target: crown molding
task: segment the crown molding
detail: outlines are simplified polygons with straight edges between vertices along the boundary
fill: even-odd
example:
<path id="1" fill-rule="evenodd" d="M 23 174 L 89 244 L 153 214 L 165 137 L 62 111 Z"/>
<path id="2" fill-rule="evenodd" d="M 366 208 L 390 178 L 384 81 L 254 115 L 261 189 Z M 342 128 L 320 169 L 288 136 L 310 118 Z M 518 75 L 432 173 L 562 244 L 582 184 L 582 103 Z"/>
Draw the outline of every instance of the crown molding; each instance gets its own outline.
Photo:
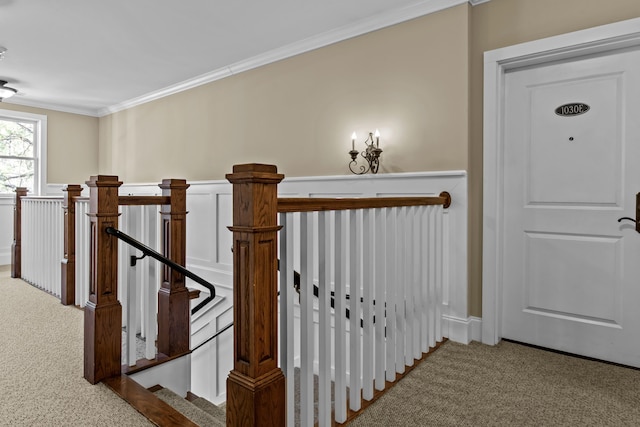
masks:
<path id="1" fill-rule="evenodd" d="M 49 110 L 68 113 L 88 116 L 95 117 L 100 117 L 98 109 L 76 107 L 60 104 L 41 102 L 32 102 L 26 99 L 23 99 L 18 96 L 14 96 L 8 100 L 3 100 L 2 103 L 7 104 L 16 105 Z"/>
<path id="2" fill-rule="evenodd" d="M 468 0 L 469 3 L 473 6 L 474 6 L 485 3 L 489 2 L 491 0 Z"/>
<path id="3" fill-rule="evenodd" d="M 231 76 L 246 71 L 351 38 L 380 29 L 466 3 L 477 4 L 485 2 L 490 0 L 422 0 L 412 5 L 389 12 L 382 13 L 336 29 L 264 53 L 179 83 L 99 110 L 95 113 L 100 117 L 127 109 Z"/>

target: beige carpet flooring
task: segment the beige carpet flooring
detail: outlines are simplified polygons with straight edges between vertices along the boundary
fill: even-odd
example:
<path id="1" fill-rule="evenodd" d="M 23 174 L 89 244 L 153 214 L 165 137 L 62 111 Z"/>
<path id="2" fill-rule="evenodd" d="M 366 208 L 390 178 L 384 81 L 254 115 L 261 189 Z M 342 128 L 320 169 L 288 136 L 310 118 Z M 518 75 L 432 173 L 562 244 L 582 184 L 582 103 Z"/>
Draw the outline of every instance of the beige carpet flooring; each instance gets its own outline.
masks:
<path id="1" fill-rule="evenodd" d="M 473 343 L 468 346 L 447 342 L 351 423 L 352 427 L 369 426 L 640 426 L 640 371 L 628 368 L 573 357 L 503 341 L 494 347 Z"/>
<path id="2" fill-rule="evenodd" d="M 19 280 L 11 279 L 7 267 L 0 267 L 0 426 L 123 426 L 132 427 L 153 425 L 103 384 L 91 385 L 83 378 L 83 312 L 77 308 L 62 306 L 58 299 Z"/>

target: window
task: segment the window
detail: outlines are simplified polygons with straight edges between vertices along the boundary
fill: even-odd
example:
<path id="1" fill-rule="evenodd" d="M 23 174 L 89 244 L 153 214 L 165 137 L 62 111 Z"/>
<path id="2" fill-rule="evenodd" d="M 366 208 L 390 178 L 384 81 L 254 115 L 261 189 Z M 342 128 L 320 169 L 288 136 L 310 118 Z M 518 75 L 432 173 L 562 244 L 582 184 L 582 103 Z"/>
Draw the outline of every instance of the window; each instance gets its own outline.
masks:
<path id="1" fill-rule="evenodd" d="M 43 192 L 46 179 L 46 116 L 5 110 L 0 110 L 0 195 L 9 195 L 14 193 L 17 187 L 26 187 L 31 195 L 38 195 Z"/>

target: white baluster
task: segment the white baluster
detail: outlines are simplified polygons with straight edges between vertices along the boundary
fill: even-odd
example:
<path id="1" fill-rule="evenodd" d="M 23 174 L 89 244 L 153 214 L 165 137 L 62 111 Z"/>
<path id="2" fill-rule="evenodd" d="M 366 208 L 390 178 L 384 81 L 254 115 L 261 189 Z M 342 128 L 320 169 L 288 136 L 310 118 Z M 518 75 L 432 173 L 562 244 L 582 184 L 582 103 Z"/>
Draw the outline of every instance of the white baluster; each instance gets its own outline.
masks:
<path id="1" fill-rule="evenodd" d="M 57 226 L 56 222 L 57 218 L 57 212 L 54 210 L 57 206 L 53 200 L 47 200 L 48 209 L 47 228 L 48 228 L 47 232 L 50 237 L 50 245 L 49 252 L 44 260 L 46 260 L 46 281 L 49 293 L 58 297 L 60 296 L 56 292 L 56 287 L 52 276 L 53 264 L 55 261 L 57 253 L 57 246 L 59 242 L 57 240 L 57 231 L 56 233 Z"/>
<path id="2" fill-rule="evenodd" d="M 414 358 L 419 360 L 422 356 L 422 337 L 424 332 L 422 319 L 424 309 L 423 302 L 423 296 L 422 255 L 422 216 L 423 206 L 416 206 L 413 212 L 413 222 L 414 226 L 413 235 L 413 265 L 414 287 L 414 308 L 415 312 L 414 323 Z"/>
<path id="3" fill-rule="evenodd" d="M 448 213 L 442 206 L 442 215 L 441 213 L 442 221 L 442 263 L 443 299 L 441 302 L 444 308 L 449 304 L 450 297 L 449 293 L 450 289 L 450 271 L 449 267 L 450 263 L 450 253 L 451 255 L 450 244 L 451 239 L 450 235 L 451 231 L 449 224 L 450 218 Z"/>
<path id="4" fill-rule="evenodd" d="M 22 274 L 26 281 L 33 284 L 34 282 L 34 274 L 32 266 L 32 260 L 36 255 L 35 251 L 38 250 L 33 245 L 32 238 L 37 232 L 37 225 L 35 221 L 35 206 L 25 199 L 23 202 L 23 216 L 26 220 L 26 222 L 29 226 L 27 231 L 23 225 L 23 229 L 28 232 L 23 241 L 22 254 L 25 255 L 25 260 L 28 262 L 23 262 L 22 269 Z"/>
<path id="5" fill-rule="evenodd" d="M 395 261 L 396 274 L 395 277 L 396 305 L 395 303 L 396 311 L 395 315 L 396 321 L 396 333 L 395 356 L 396 372 L 401 374 L 405 372 L 406 332 L 406 303 L 405 298 L 407 277 L 406 272 L 406 264 L 407 254 L 405 246 L 405 230 L 407 219 L 407 207 L 395 208 L 397 214 L 396 218 L 395 237 L 396 242 Z"/>
<path id="6" fill-rule="evenodd" d="M 429 317 L 428 321 L 429 329 L 429 347 L 434 347 L 436 343 L 436 299 L 437 297 L 435 289 L 435 253 L 436 249 L 435 236 L 436 238 L 434 217 L 435 209 L 434 205 L 427 208 L 429 213 L 428 218 L 428 301 L 428 311 Z"/>
<path id="7" fill-rule="evenodd" d="M 283 227 L 280 233 L 280 258 L 279 262 L 280 278 L 280 351 L 281 367 L 285 376 L 286 386 L 287 402 L 295 402 L 294 341 L 294 298 L 295 292 L 293 287 L 294 283 L 293 275 L 294 233 L 294 214 L 280 213 L 280 223 Z M 289 426 L 295 426 L 295 404 L 287 405 L 286 422 Z"/>
<path id="8" fill-rule="evenodd" d="M 21 265 L 21 276 L 23 280 L 28 281 L 29 261 L 29 247 L 30 249 L 29 240 L 29 235 L 33 226 L 29 219 L 29 207 L 26 199 L 23 198 L 22 201 L 21 215 L 22 233 L 22 241 L 21 246 L 22 250 Z"/>
<path id="9" fill-rule="evenodd" d="M 157 261 L 148 258 L 148 271 L 146 283 L 145 324 L 145 337 L 146 341 L 145 350 L 145 358 L 150 359 L 155 358 L 156 354 L 155 342 L 157 337 L 157 297 L 159 277 L 157 267 Z M 146 216 L 145 241 L 149 247 L 156 249 L 158 240 L 157 236 L 158 222 L 158 210 L 157 206 L 154 205 L 145 207 Z"/>
<path id="10" fill-rule="evenodd" d="M 44 283 L 44 270 L 43 255 L 45 254 L 49 241 L 49 236 L 44 227 L 44 219 L 47 215 L 44 203 L 37 201 L 38 213 L 36 220 L 38 235 L 42 239 L 40 244 L 37 244 L 34 238 L 33 245 L 37 248 L 38 262 L 34 263 L 37 273 L 35 285 L 44 290 L 43 281 Z"/>
<path id="11" fill-rule="evenodd" d="M 420 310 L 417 312 L 420 313 L 420 349 L 422 353 L 427 353 L 429 349 L 428 330 L 428 221 L 428 206 L 421 206 L 419 210 L 420 236 L 419 240 L 420 246 L 420 252 L 419 256 L 420 264 Z"/>
<path id="12" fill-rule="evenodd" d="M 125 252 L 128 254 L 127 273 L 127 343 L 128 362 L 129 366 L 134 366 L 137 360 L 136 345 L 136 337 L 138 329 L 139 319 L 138 288 L 140 283 L 139 279 L 138 266 L 131 266 L 130 261 L 131 257 L 137 256 L 137 250 L 128 244 Z M 131 206 L 128 210 L 127 221 L 127 228 L 132 235 L 140 228 L 140 208 Z"/>
<path id="13" fill-rule="evenodd" d="M 24 211 L 23 216 L 26 220 L 28 227 L 26 227 L 27 235 L 23 242 L 22 254 L 24 255 L 27 262 L 23 264 L 23 275 L 28 282 L 34 283 L 34 273 L 32 265 L 32 261 L 36 254 L 36 249 L 33 245 L 33 240 L 32 236 L 37 233 L 37 225 L 35 221 L 35 213 L 34 215 L 35 208 L 30 201 L 24 200 L 23 203 L 23 209 Z M 26 242 L 26 248 L 23 246 Z"/>
<path id="14" fill-rule="evenodd" d="M 64 218 L 62 206 L 62 202 L 61 200 L 56 203 L 55 208 L 57 212 L 56 217 L 56 237 L 57 245 L 56 256 L 52 264 L 52 281 L 54 284 L 56 290 L 56 294 L 60 297 L 61 293 L 60 263 L 63 257 L 64 251 L 64 234 L 63 232 Z"/>
<path id="15" fill-rule="evenodd" d="M 60 281 L 60 277 L 55 283 L 52 275 L 53 269 L 53 265 L 57 257 L 58 248 L 59 242 L 57 238 L 57 218 L 58 216 L 56 211 L 57 205 L 53 200 L 48 200 L 47 202 L 49 214 L 48 219 L 48 229 L 47 231 L 50 236 L 50 251 L 45 258 L 47 262 L 46 279 L 48 287 L 48 291 L 59 298 L 59 293 L 57 293 L 55 284 Z M 61 260 L 57 260 L 59 264 Z"/>
<path id="16" fill-rule="evenodd" d="M 350 297 L 349 303 L 350 317 L 350 365 L 349 369 L 350 377 L 349 388 L 350 394 L 349 401 L 351 410 L 356 411 L 361 410 L 361 395 L 362 383 L 361 379 L 362 365 L 361 336 L 361 290 L 363 285 L 362 270 L 362 235 L 363 231 L 362 214 L 362 210 L 349 210 L 350 254 L 349 258 L 350 262 L 350 279 L 349 283 Z"/>
<path id="17" fill-rule="evenodd" d="M 46 290 L 45 283 L 45 276 L 44 274 L 46 261 L 45 263 L 43 256 L 47 251 L 50 244 L 50 237 L 45 228 L 45 218 L 47 218 L 46 204 L 40 200 L 37 203 L 39 214 L 36 218 L 36 221 L 38 225 L 38 234 L 42 239 L 40 245 L 37 245 L 34 239 L 34 246 L 38 248 L 38 258 L 39 262 L 35 264 L 38 275 L 37 274 L 36 286 Z"/>
<path id="18" fill-rule="evenodd" d="M 89 204 L 88 200 L 84 200 L 76 203 L 76 296 L 76 304 L 83 308 L 89 298 L 89 285 L 90 281 L 89 274 L 90 254 L 89 250 L 90 240 L 90 222 L 87 215 Z"/>
<path id="19" fill-rule="evenodd" d="M 128 284 L 127 273 L 129 268 L 128 249 L 127 245 L 122 241 L 118 239 L 117 241 L 118 249 L 118 268 L 117 272 L 118 276 L 118 293 L 117 297 L 122 306 L 122 326 L 128 329 L 127 319 L 128 305 Z M 128 217 L 129 215 L 128 206 L 119 206 L 119 211 L 120 215 L 118 229 L 124 233 L 128 234 Z"/>
<path id="20" fill-rule="evenodd" d="M 397 208 L 390 208 L 387 213 L 386 231 L 387 243 L 387 252 L 389 255 L 386 260 L 387 267 L 386 272 L 387 297 L 386 304 L 386 381 L 395 381 L 396 373 L 396 295 L 395 286 L 397 286 L 396 257 L 397 250 L 396 237 L 396 230 Z"/>
<path id="21" fill-rule="evenodd" d="M 435 251 L 436 259 L 436 326 L 436 341 L 441 342 L 443 338 L 442 325 L 442 312 L 443 290 L 443 223 L 442 219 L 443 215 L 443 209 L 441 205 L 437 205 L 435 209 L 436 239 L 436 247 Z"/>
<path id="22" fill-rule="evenodd" d="M 41 287 L 41 265 L 36 261 L 41 259 L 42 247 L 45 240 L 43 238 L 40 244 L 36 244 L 36 236 L 42 236 L 42 230 L 41 223 L 38 219 L 42 217 L 43 214 L 40 203 L 32 203 L 32 213 L 34 228 L 34 232 L 31 236 L 31 246 L 33 249 L 33 255 L 31 259 L 32 281 L 34 285 Z"/>
<path id="23" fill-rule="evenodd" d="M 330 226 L 331 212 L 318 212 L 318 231 L 319 247 L 318 251 L 319 269 L 318 297 L 319 303 L 319 368 L 318 377 L 319 385 L 318 408 L 318 426 L 331 426 L 331 308 L 330 304 L 331 292 L 331 243 Z"/>
<path id="24" fill-rule="evenodd" d="M 346 421 L 346 353 L 347 349 L 346 344 L 346 306 L 345 302 L 346 298 L 346 286 L 347 262 L 346 258 L 347 254 L 347 225 L 344 211 L 335 211 L 335 247 L 334 252 L 335 256 L 334 303 L 335 329 L 334 333 L 335 337 L 335 401 L 334 405 L 335 415 L 335 421 L 339 423 Z"/>
<path id="25" fill-rule="evenodd" d="M 387 234 L 386 231 L 387 213 L 387 209 L 375 209 L 375 222 L 376 226 L 375 243 L 374 250 L 375 248 L 375 390 L 384 390 L 385 386 L 386 352 L 386 309 L 387 304 L 386 289 L 387 285 L 386 274 Z"/>
<path id="26" fill-rule="evenodd" d="M 85 237 L 84 236 L 84 229 L 83 225 L 84 217 L 84 202 L 78 201 L 75 204 L 75 245 L 76 249 L 75 258 L 75 304 L 82 307 L 84 304 L 84 296 L 83 291 L 84 277 L 83 273 L 84 269 L 84 250 L 83 246 Z"/>
<path id="27" fill-rule="evenodd" d="M 300 410 L 301 425 L 310 426 L 314 424 L 314 396 L 313 373 L 314 345 L 313 302 L 313 262 L 314 258 L 313 233 L 313 213 L 301 212 L 300 217 L 300 250 L 301 276 L 300 299 L 301 323 L 300 329 L 301 337 L 301 378 L 300 391 L 301 395 Z"/>
<path id="28" fill-rule="evenodd" d="M 362 330 L 363 340 L 363 398 L 368 401 L 373 399 L 374 357 L 374 325 L 373 321 L 374 315 L 374 289 L 375 283 L 373 271 L 375 266 L 373 246 L 374 244 L 374 209 L 366 209 L 363 213 L 363 326 Z"/>
<path id="29" fill-rule="evenodd" d="M 414 361 L 414 336 L 415 314 L 414 308 L 415 300 L 415 278 L 413 264 L 414 248 L 413 243 L 416 238 L 413 221 L 414 217 L 414 210 L 412 206 L 405 208 L 404 234 L 405 282 L 405 309 L 406 307 L 405 318 L 406 322 L 405 327 L 405 345 L 404 362 L 406 366 L 412 366 Z"/>
<path id="30" fill-rule="evenodd" d="M 40 252 L 38 269 L 39 271 L 39 279 L 37 285 L 46 292 L 50 292 L 50 287 L 48 281 L 48 277 L 47 273 L 49 265 L 48 259 L 51 255 L 52 240 L 51 231 L 49 227 L 51 222 L 50 203 L 46 200 L 40 200 L 38 204 L 41 208 L 42 215 L 37 219 L 40 226 L 41 233 L 40 236 L 44 237 L 44 244 L 39 245 Z"/>

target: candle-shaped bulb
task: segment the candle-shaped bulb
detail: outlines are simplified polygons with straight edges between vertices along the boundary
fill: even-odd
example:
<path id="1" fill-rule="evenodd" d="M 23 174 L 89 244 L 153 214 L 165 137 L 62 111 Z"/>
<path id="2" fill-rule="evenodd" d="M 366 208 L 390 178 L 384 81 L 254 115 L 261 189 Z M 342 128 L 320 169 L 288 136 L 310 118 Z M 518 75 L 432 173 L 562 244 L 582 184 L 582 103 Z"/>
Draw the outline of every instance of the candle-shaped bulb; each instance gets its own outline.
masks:
<path id="1" fill-rule="evenodd" d="M 355 130 L 352 134 L 351 139 L 352 137 L 352 151 L 355 150 L 355 143 L 357 136 Z"/>
<path id="2" fill-rule="evenodd" d="M 379 147 L 379 141 L 380 133 L 378 129 L 376 129 L 374 135 L 376 139 L 376 143 L 378 149 Z"/>

